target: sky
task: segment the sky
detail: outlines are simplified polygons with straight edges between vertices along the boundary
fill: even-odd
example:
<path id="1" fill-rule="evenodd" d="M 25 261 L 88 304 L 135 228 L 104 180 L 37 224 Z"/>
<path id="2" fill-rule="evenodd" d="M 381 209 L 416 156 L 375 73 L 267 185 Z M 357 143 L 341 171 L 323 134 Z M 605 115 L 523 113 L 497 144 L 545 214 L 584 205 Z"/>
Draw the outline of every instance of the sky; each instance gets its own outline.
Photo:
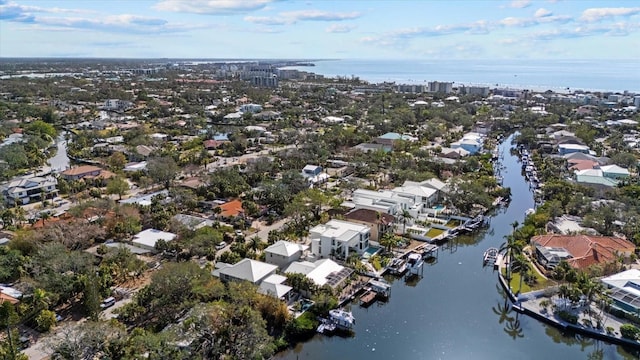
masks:
<path id="1" fill-rule="evenodd" d="M 318 59 L 634 59 L 640 59 L 640 0 L 490 0 L 341 0 L 337 1 L 237 0 L 79 0 L 55 1 L 0 0 L 0 57 L 98 57 L 121 58 Z"/>

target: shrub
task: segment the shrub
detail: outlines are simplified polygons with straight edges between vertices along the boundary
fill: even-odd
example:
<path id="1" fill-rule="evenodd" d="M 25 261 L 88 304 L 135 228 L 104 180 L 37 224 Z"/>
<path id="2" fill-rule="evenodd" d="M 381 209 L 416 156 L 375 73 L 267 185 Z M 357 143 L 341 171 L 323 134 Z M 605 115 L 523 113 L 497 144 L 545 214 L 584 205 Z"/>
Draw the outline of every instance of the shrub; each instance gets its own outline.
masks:
<path id="1" fill-rule="evenodd" d="M 37 326 L 38 331 L 43 332 L 48 332 L 56 323 L 56 317 L 54 312 L 49 310 L 42 310 L 35 319 Z"/>
<path id="2" fill-rule="evenodd" d="M 636 325 L 628 324 L 624 324 L 620 326 L 620 332 L 623 338 L 631 339 L 633 340 L 637 340 L 640 334 L 640 329 L 635 326 Z"/>
<path id="3" fill-rule="evenodd" d="M 298 317 L 288 322 L 285 328 L 286 337 L 290 340 L 296 341 L 303 340 L 310 337 L 314 335 L 318 324 L 314 314 L 310 312 L 306 312 Z"/>
<path id="4" fill-rule="evenodd" d="M 613 327 L 609 326 L 607 326 L 606 329 L 607 334 L 611 335 L 615 333 L 615 329 Z"/>
<path id="5" fill-rule="evenodd" d="M 559 312 L 558 315 L 561 319 L 569 323 L 573 324 L 577 324 L 578 321 L 578 317 L 575 315 L 571 313 L 564 310 L 563 310 Z"/>

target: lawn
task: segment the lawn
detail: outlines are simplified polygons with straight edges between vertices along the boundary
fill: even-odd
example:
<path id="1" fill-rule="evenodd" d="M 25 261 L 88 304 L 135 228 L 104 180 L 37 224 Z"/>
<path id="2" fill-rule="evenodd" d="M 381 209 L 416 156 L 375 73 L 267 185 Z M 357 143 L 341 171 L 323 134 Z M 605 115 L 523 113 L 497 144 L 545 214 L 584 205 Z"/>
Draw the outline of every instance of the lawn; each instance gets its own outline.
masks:
<path id="1" fill-rule="evenodd" d="M 446 227 L 451 228 L 455 228 L 461 225 L 461 222 L 459 220 L 453 219 L 451 220 L 449 220 L 445 225 Z"/>
<path id="2" fill-rule="evenodd" d="M 523 281 L 521 290 L 519 289 L 520 283 L 520 274 L 516 272 L 512 274 L 512 278 L 510 283 L 510 287 L 514 293 L 526 293 L 531 291 L 540 290 L 546 288 L 548 280 L 543 277 L 535 270 L 531 270 L 535 276 L 537 280 L 536 284 L 531 287 L 527 283 Z M 506 273 L 506 269 L 503 269 L 503 277 Z"/>
<path id="3" fill-rule="evenodd" d="M 444 231 L 440 229 L 430 228 L 426 235 L 426 236 L 430 238 L 434 238 L 444 233 Z"/>

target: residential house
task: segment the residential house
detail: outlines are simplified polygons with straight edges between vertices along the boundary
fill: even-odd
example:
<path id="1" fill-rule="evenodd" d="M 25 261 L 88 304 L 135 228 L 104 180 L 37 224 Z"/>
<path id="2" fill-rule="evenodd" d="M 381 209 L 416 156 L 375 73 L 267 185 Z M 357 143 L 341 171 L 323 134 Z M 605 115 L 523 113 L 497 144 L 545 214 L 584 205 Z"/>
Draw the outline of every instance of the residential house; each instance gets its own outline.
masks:
<path id="1" fill-rule="evenodd" d="M 281 240 L 264 249 L 265 257 L 265 261 L 270 264 L 277 265 L 281 270 L 293 262 L 300 260 L 304 253 L 309 247 L 306 245 Z"/>
<path id="2" fill-rule="evenodd" d="M 208 150 L 213 150 L 217 149 L 226 143 L 230 143 L 228 142 L 230 141 L 226 140 L 221 141 L 210 139 L 203 141 L 203 146 Z"/>
<path id="3" fill-rule="evenodd" d="M 224 203 L 218 206 L 219 210 L 218 217 L 225 219 L 232 219 L 238 217 L 244 217 L 244 211 L 242 201 L 238 199 L 235 199 Z"/>
<path id="4" fill-rule="evenodd" d="M 334 289 L 341 285 L 353 272 L 351 269 L 344 267 L 329 259 L 322 259 L 314 262 L 305 261 L 292 263 L 285 271 L 286 274 L 293 273 L 297 273 L 304 274 L 309 279 L 313 281 L 316 285 L 321 286 L 328 285 Z"/>
<path id="5" fill-rule="evenodd" d="M 484 135 L 478 133 L 471 132 L 467 133 L 459 140 L 450 144 L 450 147 L 454 149 L 461 148 L 473 155 L 480 151 L 482 149 L 484 141 Z"/>
<path id="6" fill-rule="evenodd" d="M 272 274 L 264 279 L 260 284 L 257 291 L 262 294 L 271 296 L 286 302 L 290 301 L 290 296 L 292 292 L 293 288 L 289 286 L 284 284 L 288 279 L 284 276 L 276 274 Z"/>
<path id="7" fill-rule="evenodd" d="M 175 240 L 178 236 L 176 234 L 155 229 L 148 229 L 142 231 L 135 235 L 131 243 L 135 246 L 142 249 L 152 252 L 156 252 L 156 244 L 161 240 L 168 242 Z"/>
<path id="8" fill-rule="evenodd" d="M 213 226 L 213 221 L 208 219 L 190 215 L 184 214 L 177 214 L 171 218 L 184 226 L 188 229 L 193 231 L 201 228 L 207 226 Z"/>
<path id="9" fill-rule="evenodd" d="M 57 185 L 57 180 L 53 177 L 32 177 L 30 178 L 17 178 L 11 181 L 3 187 L 3 193 L 8 204 L 14 205 L 12 204 L 24 205 L 35 201 L 39 201 L 57 196 L 58 191 L 56 187 Z"/>
<path id="10" fill-rule="evenodd" d="M 302 170 L 302 176 L 312 185 L 313 185 L 325 182 L 328 180 L 329 176 L 328 174 L 324 172 L 322 167 L 317 165 L 311 165 L 307 164 Z"/>
<path id="11" fill-rule="evenodd" d="M 608 295 L 613 301 L 613 306 L 624 311 L 634 314 L 638 314 L 640 311 L 640 270 L 636 269 L 630 269 L 601 279 L 601 281 L 608 290 Z"/>
<path id="12" fill-rule="evenodd" d="M 371 241 L 379 242 L 383 234 L 393 231 L 393 225 L 395 220 L 394 216 L 384 213 L 368 209 L 353 209 L 344 215 L 345 219 L 350 222 L 362 224 L 368 226 L 370 230 L 370 237 Z"/>
<path id="13" fill-rule="evenodd" d="M 567 261 L 573 268 L 580 269 L 585 269 L 593 265 L 604 264 L 617 261 L 619 257 L 629 258 L 635 252 L 635 245 L 629 241 L 620 238 L 607 236 L 573 235 L 548 234 L 535 236 L 531 238 L 531 243 L 534 247 L 536 251 L 535 255 L 538 262 L 548 269 L 553 269 L 563 260 Z"/>
<path id="14" fill-rule="evenodd" d="M 587 185 L 607 187 L 615 187 L 619 182 L 619 180 L 629 177 L 629 171 L 616 165 L 609 165 L 605 166 L 597 166 L 591 169 L 575 170 L 576 182 Z"/>
<path id="15" fill-rule="evenodd" d="M 249 103 L 251 104 L 244 104 L 239 107 L 239 112 L 244 113 L 250 113 L 254 114 L 259 113 L 261 112 L 263 108 L 261 105 L 257 104 Z"/>
<path id="16" fill-rule="evenodd" d="M 96 166 L 90 165 L 84 165 L 65 170 L 60 174 L 65 180 L 70 181 L 83 179 L 86 181 L 91 181 L 99 185 L 105 185 L 107 180 L 112 178 L 116 176 L 113 172 L 106 170 Z"/>
<path id="17" fill-rule="evenodd" d="M 575 144 L 561 144 L 559 145 L 558 146 L 558 152 L 560 155 L 564 155 L 573 153 L 578 152 L 586 154 L 590 154 L 590 149 L 589 147 L 585 145 Z"/>
<path id="18" fill-rule="evenodd" d="M 407 141 L 414 142 L 418 140 L 418 138 L 409 135 L 401 134 L 393 132 L 389 132 L 378 137 L 374 139 L 374 143 L 386 145 L 393 146 L 395 142 L 400 141 Z"/>
<path id="19" fill-rule="evenodd" d="M 238 281 L 247 281 L 253 284 L 259 285 L 263 280 L 270 276 L 275 274 L 278 267 L 274 265 L 263 262 L 245 258 L 237 263 L 233 264 L 217 263 L 216 265 L 217 269 L 212 272 L 212 275 L 220 278 L 223 282 Z"/>
<path id="20" fill-rule="evenodd" d="M 331 256 L 335 256 L 346 259 L 351 251 L 360 254 L 364 253 L 369 246 L 370 234 L 370 230 L 368 226 L 346 221 L 332 219 L 328 223 L 318 225 L 309 230 L 309 236 L 311 240 L 311 254 L 317 258 L 327 258 Z"/>
<path id="21" fill-rule="evenodd" d="M 110 111 L 124 111 L 132 107 L 133 107 L 133 103 L 129 101 L 117 99 L 109 99 L 104 102 L 103 109 Z"/>

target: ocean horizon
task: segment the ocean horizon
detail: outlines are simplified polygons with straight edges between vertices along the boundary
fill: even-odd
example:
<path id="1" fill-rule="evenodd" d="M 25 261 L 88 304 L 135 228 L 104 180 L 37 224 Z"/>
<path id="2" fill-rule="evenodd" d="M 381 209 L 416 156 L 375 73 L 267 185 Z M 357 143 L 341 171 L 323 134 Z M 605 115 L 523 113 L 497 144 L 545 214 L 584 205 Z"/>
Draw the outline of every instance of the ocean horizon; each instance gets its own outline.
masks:
<path id="1" fill-rule="evenodd" d="M 452 82 L 456 85 L 473 85 L 541 91 L 551 90 L 556 92 L 591 91 L 606 91 L 621 92 L 626 91 L 640 93 L 640 66 L 637 60 L 512 60 L 378 60 L 356 59 L 337 59 L 335 60 L 308 60 L 316 66 L 286 67 L 319 74 L 328 77 L 350 77 L 354 76 L 371 83 L 392 82 L 400 84 L 426 84 L 430 81 Z"/>

